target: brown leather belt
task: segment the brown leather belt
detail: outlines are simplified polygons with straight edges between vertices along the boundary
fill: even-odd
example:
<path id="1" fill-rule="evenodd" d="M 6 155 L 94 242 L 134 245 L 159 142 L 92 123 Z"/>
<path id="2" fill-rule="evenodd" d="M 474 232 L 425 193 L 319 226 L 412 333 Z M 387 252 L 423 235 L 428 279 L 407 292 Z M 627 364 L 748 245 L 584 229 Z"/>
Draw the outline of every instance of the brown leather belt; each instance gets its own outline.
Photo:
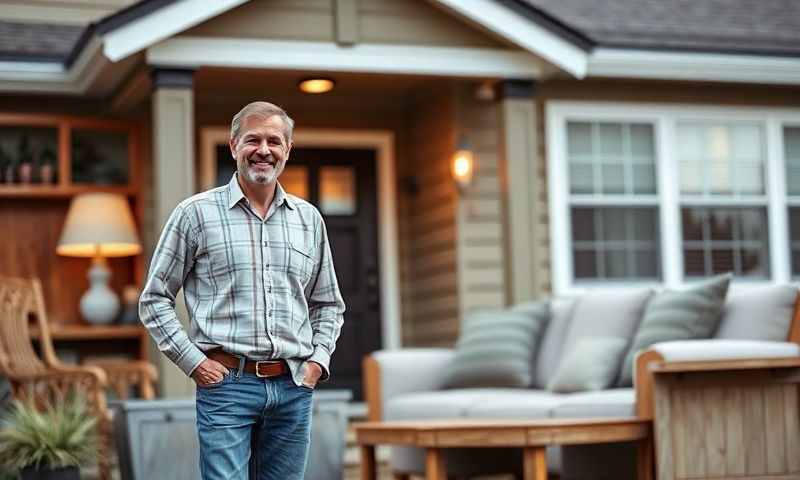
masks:
<path id="1" fill-rule="evenodd" d="M 284 360 L 256 361 L 246 360 L 244 364 L 244 372 L 253 373 L 257 376 L 264 378 L 278 376 L 289 372 L 288 366 Z M 207 357 L 220 363 L 230 369 L 239 369 L 239 357 L 233 355 L 218 349 L 206 352 Z"/>

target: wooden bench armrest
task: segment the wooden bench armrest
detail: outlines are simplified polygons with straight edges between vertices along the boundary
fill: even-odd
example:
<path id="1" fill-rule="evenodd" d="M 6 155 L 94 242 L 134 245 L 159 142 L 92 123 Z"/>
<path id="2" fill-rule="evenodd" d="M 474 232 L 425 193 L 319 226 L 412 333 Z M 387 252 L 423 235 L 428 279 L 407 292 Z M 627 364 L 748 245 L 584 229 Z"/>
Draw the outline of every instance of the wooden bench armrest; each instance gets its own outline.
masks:
<path id="1" fill-rule="evenodd" d="M 636 416 L 645 419 L 652 419 L 654 414 L 653 393 L 654 375 L 669 373 L 686 373 L 776 369 L 791 368 L 800 368 L 800 357 L 786 357 L 695 361 L 666 361 L 660 353 L 654 350 L 649 350 L 637 356 L 635 385 L 636 393 Z"/>

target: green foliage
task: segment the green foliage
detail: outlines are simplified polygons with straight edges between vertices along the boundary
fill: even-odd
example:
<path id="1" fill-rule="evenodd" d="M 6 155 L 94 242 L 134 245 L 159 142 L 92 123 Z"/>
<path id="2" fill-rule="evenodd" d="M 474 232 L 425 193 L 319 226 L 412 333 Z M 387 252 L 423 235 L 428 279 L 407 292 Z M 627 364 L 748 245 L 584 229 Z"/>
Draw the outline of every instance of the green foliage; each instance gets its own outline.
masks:
<path id="1" fill-rule="evenodd" d="M 39 410 L 27 403 L 15 402 L 6 417 L 0 435 L 0 468 L 17 471 L 29 466 L 56 468 L 81 465 L 89 462 L 96 456 L 98 441 L 95 427 L 98 419 L 88 413 L 83 400 L 76 395 L 61 405 Z"/>

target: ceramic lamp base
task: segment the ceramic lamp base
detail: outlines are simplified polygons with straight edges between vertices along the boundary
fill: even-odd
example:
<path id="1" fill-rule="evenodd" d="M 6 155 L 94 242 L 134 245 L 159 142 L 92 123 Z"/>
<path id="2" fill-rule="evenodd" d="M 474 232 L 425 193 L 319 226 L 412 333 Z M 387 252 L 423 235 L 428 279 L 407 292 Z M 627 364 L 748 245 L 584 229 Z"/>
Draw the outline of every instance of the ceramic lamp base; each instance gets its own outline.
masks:
<path id="1" fill-rule="evenodd" d="M 113 323 L 119 311 L 119 300 L 117 296 L 108 286 L 108 281 L 111 277 L 111 273 L 102 259 L 95 259 L 88 273 L 88 277 L 90 282 L 90 287 L 82 297 L 80 303 L 80 310 L 83 317 L 88 323 L 100 325 Z"/>

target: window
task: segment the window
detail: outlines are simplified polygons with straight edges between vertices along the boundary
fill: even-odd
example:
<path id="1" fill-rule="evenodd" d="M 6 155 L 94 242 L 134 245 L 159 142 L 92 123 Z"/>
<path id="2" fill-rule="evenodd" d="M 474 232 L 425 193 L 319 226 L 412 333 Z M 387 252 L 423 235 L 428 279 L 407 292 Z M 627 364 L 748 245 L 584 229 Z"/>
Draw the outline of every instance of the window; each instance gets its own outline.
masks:
<path id="1" fill-rule="evenodd" d="M 784 148 L 784 159 L 786 174 L 786 188 L 788 199 L 788 207 L 791 259 L 791 272 L 793 277 L 800 277 L 800 126 L 793 126 L 783 128 Z"/>
<path id="2" fill-rule="evenodd" d="M 654 279 L 659 277 L 659 267 L 655 260 L 658 256 L 657 203 L 655 176 L 655 159 L 652 124 L 609 122 L 568 122 L 567 128 L 570 193 L 573 260 L 575 278 L 583 280 L 626 279 Z"/>
<path id="3" fill-rule="evenodd" d="M 764 179 L 765 153 L 762 129 L 758 123 L 685 122 L 679 121 L 676 131 L 677 161 L 679 165 L 682 239 L 684 264 L 683 273 L 685 277 L 701 277 L 730 271 L 741 277 L 769 278 L 769 265 L 766 185 Z"/>
<path id="4" fill-rule="evenodd" d="M 791 276 L 800 277 L 800 113 L 781 110 L 661 105 L 611 104 L 553 101 L 547 105 L 549 208 L 553 289 L 557 294 L 595 282 L 629 284 L 650 282 L 674 285 L 723 272 L 733 271 L 738 280 L 789 281 Z"/>

